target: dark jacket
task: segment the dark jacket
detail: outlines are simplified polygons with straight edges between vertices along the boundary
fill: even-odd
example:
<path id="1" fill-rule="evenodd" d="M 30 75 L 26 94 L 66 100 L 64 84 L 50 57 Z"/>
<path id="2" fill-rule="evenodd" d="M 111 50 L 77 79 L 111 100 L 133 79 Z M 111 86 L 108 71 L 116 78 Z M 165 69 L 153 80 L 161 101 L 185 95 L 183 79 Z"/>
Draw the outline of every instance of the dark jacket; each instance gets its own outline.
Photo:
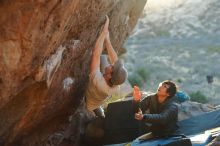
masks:
<path id="1" fill-rule="evenodd" d="M 158 101 L 158 98 L 156 94 L 154 94 L 145 98 L 141 101 L 140 106 L 143 112 L 144 116 L 143 120 L 145 123 L 149 123 L 152 125 L 149 127 L 151 132 L 156 136 L 164 137 L 172 134 L 178 129 L 177 123 L 178 119 L 178 108 L 174 101 L 174 98 L 172 97 L 167 99 L 164 103 L 160 104 Z"/>

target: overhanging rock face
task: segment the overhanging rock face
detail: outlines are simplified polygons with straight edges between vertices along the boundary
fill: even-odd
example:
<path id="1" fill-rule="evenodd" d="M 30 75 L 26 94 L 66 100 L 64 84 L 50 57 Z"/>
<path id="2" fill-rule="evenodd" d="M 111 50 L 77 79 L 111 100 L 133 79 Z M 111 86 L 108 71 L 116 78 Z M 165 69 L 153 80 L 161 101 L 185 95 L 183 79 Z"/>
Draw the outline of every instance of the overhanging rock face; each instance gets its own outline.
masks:
<path id="1" fill-rule="evenodd" d="M 92 48 L 99 33 L 101 27 L 104 23 L 106 13 L 110 19 L 110 35 L 114 48 L 120 53 L 122 45 L 134 27 L 147 0 L 52 0 L 54 1 L 38 0 L 33 1 L 25 0 L 1 0 L 0 4 L 0 100 L 0 141 L 6 145 L 13 145 L 19 142 L 22 146 L 29 145 L 41 145 L 41 141 L 47 139 L 49 134 L 52 133 L 61 126 L 68 116 L 79 108 L 83 98 L 85 89 L 88 82 L 88 74 Z"/>

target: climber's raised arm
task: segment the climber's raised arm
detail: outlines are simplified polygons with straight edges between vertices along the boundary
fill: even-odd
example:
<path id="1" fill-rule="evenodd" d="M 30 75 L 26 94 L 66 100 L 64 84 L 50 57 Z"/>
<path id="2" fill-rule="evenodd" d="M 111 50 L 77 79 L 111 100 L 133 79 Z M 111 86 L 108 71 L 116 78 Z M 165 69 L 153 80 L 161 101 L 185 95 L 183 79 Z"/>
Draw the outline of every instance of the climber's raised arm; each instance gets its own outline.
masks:
<path id="1" fill-rule="evenodd" d="M 92 58 L 90 66 L 90 72 L 92 72 L 96 70 L 96 69 L 100 69 L 100 57 L 102 53 L 103 49 L 104 39 L 105 41 L 106 36 L 108 33 L 109 20 L 107 16 L 106 18 L 106 21 L 102 31 L 96 41 L 95 46 L 93 49 Z"/>
<path id="2" fill-rule="evenodd" d="M 109 33 L 106 35 L 105 41 L 105 45 L 107 49 L 108 54 L 110 61 L 111 64 L 114 64 L 118 59 L 117 53 L 115 51 L 112 45 L 110 40 Z"/>

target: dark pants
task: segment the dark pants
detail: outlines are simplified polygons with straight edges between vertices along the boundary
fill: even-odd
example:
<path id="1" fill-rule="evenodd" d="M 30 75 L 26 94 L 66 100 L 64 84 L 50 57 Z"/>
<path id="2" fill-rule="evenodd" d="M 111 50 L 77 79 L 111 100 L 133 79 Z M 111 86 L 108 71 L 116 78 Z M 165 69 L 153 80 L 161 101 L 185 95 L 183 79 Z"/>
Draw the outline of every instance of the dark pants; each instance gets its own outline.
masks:
<path id="1" fill-rule="evenodd" d="M 103 144 L 104 134 L 104 118 L 102 117 L 98 117 L 96 118 L 90 122 L 88 124 L 86 127 L 85 133 L 85 137 L 84 137 L 87 144 L 88 145 L 94 145 L 98 146 Z"/>

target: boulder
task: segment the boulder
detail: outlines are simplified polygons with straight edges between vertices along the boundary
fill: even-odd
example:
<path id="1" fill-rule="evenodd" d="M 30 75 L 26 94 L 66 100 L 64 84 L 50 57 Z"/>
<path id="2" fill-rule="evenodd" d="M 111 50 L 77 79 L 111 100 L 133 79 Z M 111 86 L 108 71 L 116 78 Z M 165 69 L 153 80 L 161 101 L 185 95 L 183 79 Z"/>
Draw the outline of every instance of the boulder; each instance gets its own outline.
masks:
<path id="1" fill-rule="evenodd" d="M 196 102 L 189 101 L 185 101 L 185 102 L 178 104 L 178 119 L 179 121 L 182 120 L 195 116 L 199 115 L 203 113 L 212 111 L 216 109 L 216 107 L 210 104 L 204 104 Z"/>
<path id="2" fill-rule="evenodd" d="M 88 81 L 88 75 L 92 49 L 101 27 L 104 23 L 106 13 L 110 19 L 110 36 L 113 46 L 119 54 L 125 40 L 129 35 L 134 27 L 145 5 L 146 0 L 82 0 L 55 0 L 51 1 L 41 0 L 30 1 L 26 0 L 1 0 L 0 5 L 0 87 L 0 137 L 2 145 L 9 145 L 36 146 L 48 144 L 48 139 L 54 139 L 50 137 L 57 131 L 67 129 L 69 122 L 68 117 L 76 112 L 80 107 L 82 113 L 81 117 L 86 122 L 90 118 L 87 110 L 81 106 Z M 73 128 L 83 129 L 83 124 L 78 125 L 76 123 Z M 73 121 L 78 119 L 78 116 L 73 116 Z M 79 136 L 77 131 L 75 137 Z"/>

